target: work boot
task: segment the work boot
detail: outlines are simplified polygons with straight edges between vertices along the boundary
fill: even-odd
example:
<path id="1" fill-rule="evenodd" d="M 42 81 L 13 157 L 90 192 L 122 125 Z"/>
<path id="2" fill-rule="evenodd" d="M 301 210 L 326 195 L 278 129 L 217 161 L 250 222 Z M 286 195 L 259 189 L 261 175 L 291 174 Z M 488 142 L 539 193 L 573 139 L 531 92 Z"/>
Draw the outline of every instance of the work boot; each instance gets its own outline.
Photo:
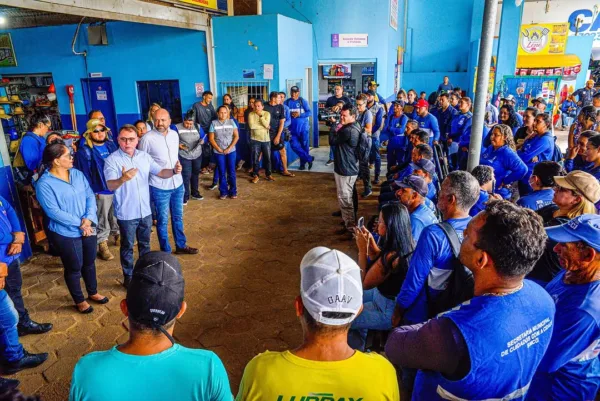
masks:
<path id="1" fill-rule="evenodd" d="M 3 373 L 6 375 L 14 374 L 24 369 L 33 368 L 38 366 L 45 362 L 48 357 L 48 353 L 31 354 L 24 349 L 24 355 L 20 360 L 12 362 L 5 362 L 2 366 Z"/>
<path id="2" fill-rule="evenodd" d="M 114 259 L 114 257 L 110 251 L 108 246 L 108 242 L 106 241 L 102 241 L 98 246 L 98 250 L 97 254 L 100 259 L 107 261 Z"/>

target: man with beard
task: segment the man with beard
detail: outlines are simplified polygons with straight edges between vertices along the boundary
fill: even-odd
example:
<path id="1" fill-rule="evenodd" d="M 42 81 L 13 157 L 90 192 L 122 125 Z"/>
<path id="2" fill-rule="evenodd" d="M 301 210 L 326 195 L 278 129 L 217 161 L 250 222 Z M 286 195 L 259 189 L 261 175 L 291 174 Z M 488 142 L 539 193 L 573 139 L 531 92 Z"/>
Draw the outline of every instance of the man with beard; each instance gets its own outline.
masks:
<path id="1" fill-rule="evenodd" d="M 119 240 L 119 228 L 113 211 L 113 192 L 108 189 L 103 171 L 106 158 L 117 149 L 115 143 L 109 139 L 108 134 L 109 130 L 100 119 L 92 119 L 87 122 L 87 129 L 84 134 L 79 148 L 74 157 L 74 166 L 85 175 L 96 197 L 98 222 L 97 229 L 98 257 L 103 260 L 112 260 L 114 257 L 110 251 L 108 245 L 109 236 L 113 235 L 116 246 Z"/>
<path id="2" fill-rule="evenodd" d="M 154 175 L 150 175 L 150 194 L 157 210 L 157 232 L 161 251 L 171 253 L 172 249 L 168 237 L 168 218 L 170 212 L 174 240 L 176 245 L 175 254 L 198 254 L 198 249 L 187 246 L 187 240 L 184 232 L 183 215 L 183 205 L 184 189 L 182 176 L 177 173 L 168 179 L 163 179 Z M 150 131 L 140 139 L 139 149 L 149 154 L 159 166 L 165 169 L 181 170 L 181 165 L 178 159 L 179 137 L 177 133 L 169 128 L 171 121 L 169 113 L 166 109 L 158 109 L 154 115 L 154 129 Z"/>

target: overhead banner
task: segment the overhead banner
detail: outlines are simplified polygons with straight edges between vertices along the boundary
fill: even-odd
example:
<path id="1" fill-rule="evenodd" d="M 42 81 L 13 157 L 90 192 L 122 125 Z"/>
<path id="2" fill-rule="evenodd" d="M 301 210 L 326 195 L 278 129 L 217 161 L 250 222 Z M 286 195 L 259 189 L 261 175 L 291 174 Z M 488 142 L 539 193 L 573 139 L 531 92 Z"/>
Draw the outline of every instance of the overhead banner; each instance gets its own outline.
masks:
<path id="1" fill-rule="evenodd" d="M 518 55 L 559 55 L 565 53 L 569 27 L 569 23 L 556 23 L 554 24 L 534 24 L 522 25 L 519 40 Z"/>
<path id="2" fill-rule="evenodd" d="M 218 7 L 217 0 L 179 0 L 180 2 L 194 5 L 199 6 L 210 9 L 218 10 Z"/>

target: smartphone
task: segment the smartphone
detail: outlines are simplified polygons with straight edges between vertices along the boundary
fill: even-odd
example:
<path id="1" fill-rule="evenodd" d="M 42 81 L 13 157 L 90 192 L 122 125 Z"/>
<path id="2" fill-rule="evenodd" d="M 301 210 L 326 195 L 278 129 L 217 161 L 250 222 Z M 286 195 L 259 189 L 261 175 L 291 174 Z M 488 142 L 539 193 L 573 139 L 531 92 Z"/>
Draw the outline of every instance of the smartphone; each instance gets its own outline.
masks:
<path id="1" fill-rule="evenodd" d="M 360 229 L 362 229 L 364 226 L 364 217 L 360 217 L 358 221 L 357 227 Z"/>

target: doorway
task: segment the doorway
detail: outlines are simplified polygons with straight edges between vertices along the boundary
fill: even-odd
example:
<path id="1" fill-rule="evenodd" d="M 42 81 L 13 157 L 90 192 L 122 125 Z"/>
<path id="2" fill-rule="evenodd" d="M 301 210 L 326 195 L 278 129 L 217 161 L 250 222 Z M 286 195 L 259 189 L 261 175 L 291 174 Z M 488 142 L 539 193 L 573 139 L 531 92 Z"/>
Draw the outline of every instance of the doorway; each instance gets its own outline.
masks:
<path id="1" fill-rule="evenodd" d="M 151 104 L 156 103 L 169 112 L 172 120 L 172 124 L 182 123 L 183 118 L 179 82 L 178 80 L 159 80 L 155 81 L 137 81 L 139 103 L 142 119 L 146 119 Z"/>
<path id="2" fill-rule="evenodd" d="M 107 126 L 114 131 L 118 130 L 118 123 L 115 108 L 111 80 L 110 78 L 89 78 L 81 80 L 82 82 L 84 101 L 87 114 L 92 110 L 100 110 L 104 116 Z"/>

